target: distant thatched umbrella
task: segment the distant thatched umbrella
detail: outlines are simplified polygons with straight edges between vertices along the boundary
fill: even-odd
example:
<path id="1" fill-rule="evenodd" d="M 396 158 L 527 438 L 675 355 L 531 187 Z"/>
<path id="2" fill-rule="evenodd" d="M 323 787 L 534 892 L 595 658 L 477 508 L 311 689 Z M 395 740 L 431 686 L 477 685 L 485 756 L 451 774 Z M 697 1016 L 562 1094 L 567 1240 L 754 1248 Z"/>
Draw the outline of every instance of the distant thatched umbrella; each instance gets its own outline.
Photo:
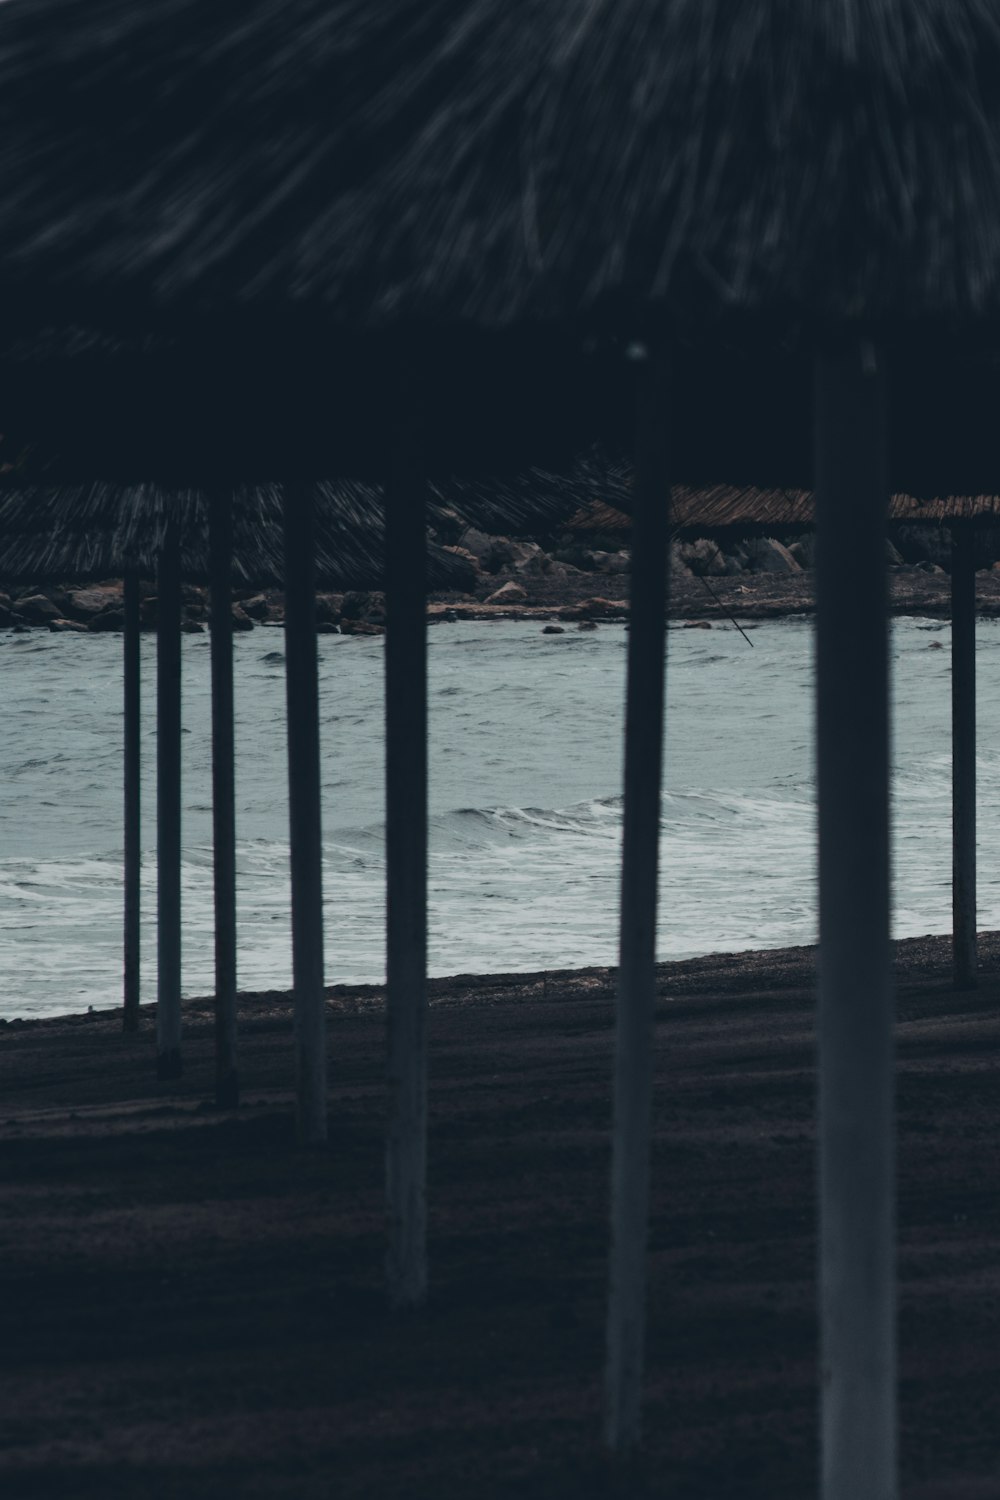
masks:
<path id="1" fill-rule="evenodd" d="M 150 484 L 132 487 L 95 483 L 54 489 L 34 485 L 0 492 L 0 579 L 41 581 L 109 577 L 130 569 L 154 577 L 169 520 L 179 525 L 182 572 L 189 581 L 203 581 L 209 577 L 209 501 L 195 490 L 176 493 Z M 492 533 L 542 535 L 563 524 L 575 506 L 575 491 L 570 481 L 536 471 L 506 479 L 466 483 L 457 480 L 434 487 L 428 508 L 429 520 L 456 533 L 471 525 Z M 359 480 L 315 485 L 317 582 L 324 588 L 382 588 L 384 580 L 385 514 L 381 489 Z M 276 485 L 240 488 L 234 500 L 233 583 L 257 586 L 281 586 L 284 580 L 281 488 Z M 474 585 L 474 569 L 467 560 L 427 540 L 427 577 L 431 589 L 467 591 Z"/>

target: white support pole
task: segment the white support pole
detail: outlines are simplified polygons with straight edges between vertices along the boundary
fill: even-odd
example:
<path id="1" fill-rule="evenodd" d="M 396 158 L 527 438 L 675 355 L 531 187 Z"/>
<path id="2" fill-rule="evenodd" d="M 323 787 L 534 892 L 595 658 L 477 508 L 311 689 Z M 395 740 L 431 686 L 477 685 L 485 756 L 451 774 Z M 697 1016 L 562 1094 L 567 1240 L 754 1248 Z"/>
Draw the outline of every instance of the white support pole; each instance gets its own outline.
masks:
<path id="1" fill-rule="evenodd" d="M 213 863 L 215 919 L 215 1024 L 216 1104 L 221 1108 L 235 1108 L 239 1102 L 237 1043 L 237 966 L 233 650 L 232 591 L 232 495 L 228 489 L 215 488 L 209 495 L 213 822 Z"/>
<path id="2" fill-rule="evenodd" d="M 164 536 L 158 567 L 157 624 L 157 840 L 158 906 L 157 1075 L 162 1080 L 181 1076 L 181 583 L 179 527 L 176 519 L 170 519 Z"/>
<path id="3" fill-rule="evenodd" d="M 885 377 L 882 352 L 859 340 L 817 357 L 815 474 L 817 507 L 817 751 L 819 818 L 819 1114 L 821 1459 L 823 1500 L 895 1500 L 896 1490 L 896 1400 L 893 1014 L 890 937 L 889 762 L 889 692 L 885 544 L 888 498 L 885 453 Z"/>
<path id="4" fill-rule="evenodd" d="M 971 523 L 956 523 L 952 528 L 951 590 L 952 608 L 952 737 L 953 759 L 953 968 L 955 989 L 974 989 L 977 985 L 976 785 L 975 534 Z"/>
<path id="5" fill-rule="evenodd" d="M 297 1132 L 300 1145 L 318 1145 L 327 1141 L 326 1058 L 327 1047 L 324 984 L 321 813 L 313 492 L 308 484 L 286 485 L 284 496 L 285 589 L 285 640 L 288 742 L 293 971 L 296 1052 Z"/>
<path id="6" fill-rule="evenodd" d="M 426 1298 L 427 1047 L 426 1039 L 427 870 L 426 512 L 424 486 L 407 428 L 397 439 L 394 463 L 386 485 L 386 680 L 387 1050 L 388 1099 L 386 1153 L 386 1185 L 388 1240 L 386 1268 L 389 1303 L 400 1307 L 420 1305 Z"/>
<path id="7" fill-rule="evenodd" d="M 140 701 L 140 647 L 139 578 L 135 569 L 127 569 L 124 578 L 124 704 L 124 882 L 123 1029 L 130 1033 L 138 1029 L 140 998 L 141 842 L 141 802 L 140 779 L 141 750 Z"/>
<path id="8" fill-rule="evenodd" d="M 627 1459 L 640 1442 L 652 1090 L 653 1016 L 656 990 L 655 961 L 667 613 L 669 524 L 668 397 L 665 359 L 654 353 L 640 370 L 625 728 L 624 817 L 614 1099 L 610 1278 L 607 1333 L 606 1441 L 617 1458 Z"/>

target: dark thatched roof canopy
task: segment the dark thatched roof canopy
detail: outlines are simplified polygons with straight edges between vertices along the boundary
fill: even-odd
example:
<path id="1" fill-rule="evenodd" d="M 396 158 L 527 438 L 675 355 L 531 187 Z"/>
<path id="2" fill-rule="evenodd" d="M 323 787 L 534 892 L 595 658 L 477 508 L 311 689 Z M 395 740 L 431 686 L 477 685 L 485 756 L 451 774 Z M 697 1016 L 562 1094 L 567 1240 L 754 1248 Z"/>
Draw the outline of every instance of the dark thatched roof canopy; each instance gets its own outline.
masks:
<path id="1" fill-rule="evenodd" d="M 0 9 L 0 212 L 3 274 L 48 311 L 64 293 L 72 315 L 183 315 L 321 308 L 344 324 L 434 320 L 506 327 L 540 319 L 595 320 L 629 334 L 651 306 L 681 325 L 730 312 L 884 322 L 994 318 L 1000 306 L 1000 18 L 993 0 L 380 0 L 142 0 L 8 0 Z"/>

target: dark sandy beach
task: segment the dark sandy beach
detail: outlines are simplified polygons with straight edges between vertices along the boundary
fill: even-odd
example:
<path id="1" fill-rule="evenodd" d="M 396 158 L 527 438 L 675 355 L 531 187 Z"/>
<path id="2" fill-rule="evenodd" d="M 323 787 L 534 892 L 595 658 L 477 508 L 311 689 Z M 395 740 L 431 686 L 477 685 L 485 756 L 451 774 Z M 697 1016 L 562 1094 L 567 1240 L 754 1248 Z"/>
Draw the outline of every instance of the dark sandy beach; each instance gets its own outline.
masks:
<path id="1" fill-rule="evenodd" d="M 122 1037 L 115 1012 L 0 1027 L 0 1233 L 3 1259 L 0 1490 L 7 1500 L 88 1496 L 199 1500 L 216 1496 L 468 1500 L 598 1496 L 608 1491 L 599 1442 L 609 1154 L 612 987 L 607 970 L 433 982 L 430 1156 L 432 1296 L 425 1313 L 400 1319 L 385 1311 L 380 1287 L 383 1088 L 381 994 L 369 988 L 330 991 L 331 1145 L 322 1153 L 292 1149 L 290 1003 L 279 993 L 244 996 L 241 1013 L 245 1107 L 222 1116 L 211 1107 L 211 1002 L 186 1005 L 187 1076 L 177 1086 L 154 1083 L 152 1015 L 136 1038 Z M 645 1493 L 656 1496 L 778 1500 L 815 1493 L 813 951 L 803 949 L 692 960 L 662 967 L 657 1036 Z M 909 940 L 898 947 L 902 1468 L 906 1500 L 981 1500 L 1000 1493 L 1000 1087 L 1000 934 L 984 939 L 984 983 L 974 995 L 951 990 L 945 939 Z"/>

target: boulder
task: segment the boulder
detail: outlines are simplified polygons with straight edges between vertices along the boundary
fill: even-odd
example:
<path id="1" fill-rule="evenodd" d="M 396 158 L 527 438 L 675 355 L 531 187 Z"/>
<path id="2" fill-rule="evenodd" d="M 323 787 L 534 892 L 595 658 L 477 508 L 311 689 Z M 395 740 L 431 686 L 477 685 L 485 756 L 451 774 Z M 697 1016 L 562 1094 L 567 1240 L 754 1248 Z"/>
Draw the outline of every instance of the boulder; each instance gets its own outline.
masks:
<path id="1" fill-rule="evenodd" d="M 373 610 L 382 610 L 384 606 L 384 596 L 378 592 L 352 591 L 344 595 L 341 607 L 341 614 L 343 619 L 356 620 L 367 618 Z"/>
<path id="2" fill-rule="evenodd" d="M 266 618 L 269 612 L 269 602 L 263 594 L 257 594 L 239 601 L 239 606 L 247 616 L 254 620 L 260 620 Z"/>
<path id="3" fill-rule="evenodd" d="M 594 597 L 582 601 L 578 608 L 581 617 L 589 618 L 620 619 L 628 616 L 629 610 L 629 602 L 611 600 L 601 597 Z"/>
<path id="4" fill-rule="evenodd" d="M 124 614 L 122 610 L 114 609 L 109 609 L 91 618 L 87 627 L 91 632 L 121 632 L 124 628 Z"/>
<path id="5" fill-rule="evenodd" d="M 442 550 L 468 562 L 476 573 L 481 572 L 481 558 L 465 547 L 460 545 L 444 545 Z"/>
<path id="6" fill-rule="evenodd" d="M 316 617 L 318 623 L 338 624 L 341 618 L 345 599 L 345 595 L 335 594 L 318 594 L 316 600 Z"/>
<path id="7" fill-rule="evenodd" d="M 233 603 L 231 610 L 233 631 L 245 631 L 254 629 L 254 621 L 241 604 Z"/>
<path id="8" fill-rule="evenodd" d="M 592 620 L 581 620 L 577 627 L 578 631 L 596 631 L 598 627 L 597 623 Z"/>
<path id="9" fill-rule="evenodd" d="M 805 571 L 816 566 L 817 535 L 814 530 L 804 533 L 788 546 L 788 551 Z"/>
<path id="10" fill-rule="evenodd" d="M 64 617 L 62 611 L 45 594 L 36 593 L 23 596 L 17 600 L 16 611 L 19 617 L 28 624 L 46 624 L 55 619 Z"/>
<path id="11" fill-rule="evenodd" d="M 682 543 L 675 541 L 670 545 L 670 567 L 672 575 L 678 577 L 693 577 L 691 570 L 681 552 Z"/>
<path id="12" fill-rule="evenodd" d="M 334 634 L 341 633 L 339 625 L 333 621 L 327 620 L 318 620 L 316 626 L 317 634 Z"/>
<path id="13" fill-rule="evenodd" d="M 476 559 L 481 567 L 486 566 L 486 560 L 490 555 L 497 539 L 473 527 L 469 527 L 462 532 L 458 539 L 460 549 Z"/>
<path id="14" fill-rule="evenodd" d="M 682 628 L 687 629 L 692 629 L 707 630 L 712 629 L 712 625 L 710 621 L 700 619 L 685 621 Z"/>
<path id="15" fill-rule="evenodd" d="M 487 604 L 510 604 L 525 601 L 528 597 L 525 589 L 513 581 L 508 581 L 486 599 Z"/>
<path id="16" fill-rule="evenodd" d="M 521 574 L 527 573 L 537 575 L 547 571 L 550 560 L 538 543 L 518 541 L 507 539 L 498 539 L 488 559 L 489 570 L 493 572 L 508 570 Z"/>
<path id="17" fill-rule="evenodd" d="M 205 633 L 205 626 L 200 622 L 191 618 L 187 618 L 182 621 L 181 629 L 183 633 Z M 241 628 L 236 626 L 234 621 L 234 628 Z"/>
<path id="18" fill-rule="evenodd" d="M 725 576 L 726 572 L 725 560 L 717 543 L 708 538 L 699 538 L 691 542 L 682 542 L 677 544 L 680 557 L 691 573 L 697 576 Z"/>
<path id="19" fill-rule="evenodd" d="M 341 621 L 340 632 L 345 635 L 360 635 L 373 636 L 384 635 L 385 631 L 384 626 L 365 620 L 346 618 Z"/>
<path id="20" fill-rule="evenodd" d="M 152 629 L 156 627 L 158 620 L 158 599 L 154 594 L 140 600 L 140 624 L 142 628 Z"/>
<path id="21" fill-rule="evenodd" d="M 743 544 L 748 555 L 750 568 L 754 573 L 797 573 L 804 571 L 786 546 L 774 538 L 765 537 L 749 539 Z"/>
<path id="22" fill-rule="evenodd" d="M 596 550 L 590 554 L 594 570 L 602 573 L 614 575 L 627 574 L 630 570 L 630 555 L 628 551 L 622 550 L 611 552 Z"/>
<path id="23" fill-rule="evenodd" d="M 48 628 L 51 633 L 88 633 L 88 627 L 85 623 L 61 618 L 49 620 Z"/>
<path id="24" fill-rule="evenodd" d="M 69 591 L 68 611 L 72 617 L 86 621 L 107 608 L 114 607 L 121 607 L 122 591 L 118 586 L 96 585 Z"/>
<path id="25" fill-rule="evenodd" d="M 542 634 L 551 635 L 561 634 L 565 633 L 564 627 L 552 624 L 549 624 L 543 627 Z"/>

